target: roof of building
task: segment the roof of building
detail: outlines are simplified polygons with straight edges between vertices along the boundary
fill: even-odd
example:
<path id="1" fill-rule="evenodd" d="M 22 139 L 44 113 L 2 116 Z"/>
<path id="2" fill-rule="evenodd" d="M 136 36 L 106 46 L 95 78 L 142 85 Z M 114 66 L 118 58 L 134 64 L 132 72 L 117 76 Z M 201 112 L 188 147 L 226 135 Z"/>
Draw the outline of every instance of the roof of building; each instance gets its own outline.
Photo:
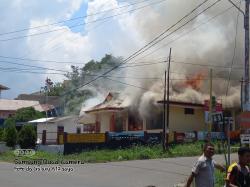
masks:
<path id="1" fill-rule="evenodd" d="M 187 102 L 181 101 L 170 101 L 170 104 L 173 105 L 185 106 L 200 107 L 204 107 L 204 104 L 198 103 Z M 163 104 L 165 102 L 163 100 L 159 100 L 161 101 L 157 101 L 157 103 Z M 166 101 L 165 101 L 166 104 L 168 102 Z"/>
<path id="2" fill-rule="evenodd" d="M 30 121 L 27 123 L 46 123 L 46 122 L 50 123 L 54 123 L 62 121 L 65 121 L 71 119 L 76 119 L 77 122 L 78 117 L 76 116 L 66 116 L 62 117 L 58 117 L 42 118 Z"/>
<path id="3" fill-rule="evenodd" d="M 129 106 L 125 106 L 123 103 L 124 100 L 120 98 L 119 93 L 114 93 L 110 92 L 107 96 L 103 102 L 91 108 L 84 112 L 87 114 L 95 112 L 108 111 L 119 111 L 123 110 Z M 172 100 L 170 102 L 171 105 L 191 107 L 204 107 L 204 104 L 196 102 L 177 101 Z M 160 104 L 165 102 L 162 101 L 164 100 L 161 100 L 156 102 Z"/>
<path id="4" fill-rule="evenodd" d="M 0 99 L 0 110 L 3 111 L 15 111 L 22 108 L 33 107 L 34 107 L 34 109 L 41 112 L 43 111 L 47 111 L 47 109 L 54 107 L 50 105 L 39 105 L 41 104 L 37 101 L 18 100 L 12 100 L 4 99 Z"/>
<path id="5" fill-rule="evenodd" d="M 119 94 L 115 92 L 114 93 L 110 92 L 109 92 L 107 96 L 103 102 L 91 108 L 84 112 L 87 113 L 88 115 L 88 113 L 104 111 L 117 110 L 119 111 L 125 109 L 125 107 L 121 104 L 123 104 L 123 100 L 119 98 Z"/>
<path id="6" fill-rule="evenodd" d="M 78 117 L 79 116 L 65 116 L 61 117 L 57 117 L 49 121 L 50 123 L 61 122 L 59 121 L 64 121 L 72 119 L 76 119 L 77 121 Z"/>
<path id="7" fill-rule="evenodd" d="M 49 121 L 55 118 L 53 117 L 49 118 L 42 118 L 30 121 L 27 123 L 44 123 Z"/>
<path id="8" fill-rule="evenodd" d="M 0 84 L 0 90 L 8 90 L 11 89 L 5 86 Z"/>
<path id="9" fill-rule="evenodd" d="M 44 94 L 21 94 L 15 99 L 20 100 L 25 100 L 38 101 L 42 104 L 48 103 L 47 104 L 55 106 L 55 107 L 60 106 L 60 101 L 59 96 L 47 96 L 47 100 L 46 97 Z"/>

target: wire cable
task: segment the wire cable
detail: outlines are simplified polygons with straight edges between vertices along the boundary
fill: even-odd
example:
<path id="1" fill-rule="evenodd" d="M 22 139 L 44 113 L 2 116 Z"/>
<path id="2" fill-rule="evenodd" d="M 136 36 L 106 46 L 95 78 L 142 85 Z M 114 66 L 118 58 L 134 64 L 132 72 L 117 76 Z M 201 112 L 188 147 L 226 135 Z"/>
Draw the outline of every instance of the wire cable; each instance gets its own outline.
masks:
<path id="1" fill-rule="evenodd" d="M 14 40 L 21 39 L 29 37 L 37 36 L 54 32 L 60 31 L 66 29 L 73 28 L 85 25 L 92 23 L 93 23 L 104 20 L 109 19 L 120 16 L 121 15 L 133 12 L 147 7 L 151 5 L 153 5 L 161 3 L 167 0 L 162 0 L 160 1 L 146 5 L 140 7 L 124 12 L 103 18 L 94 20 L 86 23 L 78 24 L 71 26 L 57 29 L 51 30 L 44 32 L 43 32 L 32 34 L 20 36 L 9 38 L 4 39 L 0 39 L 0 42 L 5 42 Z"/>
<path id="2" fill-rule="evenodd" d="M 130 4 L 118 7 L 100 11 L 95 13 L 86 15 L 87 16 L 82 16 L 69 19 L 65 20 L 63 20 L 56 22 L 43 25 L 41 25 L 34 27 L 21 29 L 7 32 L 3 33 L 0 33 L 0 36 L 5 35 L 21 32 L 29 30 L 37 29 L 39 28 L 46 27 L 54 25 L 58 25 L 59 24 L 73 21 L 89 17 L 93 16 L 107 12 L 109 12 L 119 9 L 135 5 L 143 3 L 148 1 L 152 1 L 150 0 L 145 0 L 138 2 L 134 3 L 130 3 Z"/>

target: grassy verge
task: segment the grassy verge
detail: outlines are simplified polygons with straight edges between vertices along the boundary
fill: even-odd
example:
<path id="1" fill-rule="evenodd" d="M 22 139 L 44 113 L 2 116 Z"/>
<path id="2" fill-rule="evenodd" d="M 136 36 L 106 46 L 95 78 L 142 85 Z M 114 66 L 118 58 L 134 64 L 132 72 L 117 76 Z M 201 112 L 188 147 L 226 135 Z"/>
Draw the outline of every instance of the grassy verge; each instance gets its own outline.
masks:
<path id="1" fill-rule="evenodd" d="M 202 148 L 203 142 L 196 142 L 194 143 L 171 145 L 169 151 L 170 152 L 163 152 L 161 145 L 147 146 L 134 146 L 130 148 L 118 149 L 112 150 L 114 149 L 102 149 L 85 151 L 81 153 L 72 154 L 68 155 L 61 155 L 55 154 L 39 151 L 37 151 L 35 155 L 26 159 L 37 159 L 41 158 L 49 160 L 56 160 L 60 156 L 61 159 L 70 160 L 79 160 L 87 163 L 108 162 L 112 161 L 133 160 L 149 159 L 164 158 L 174 157 L 191 156 L 196 156 L 202 154 Z M 15 157 L 12 151 L 11 151 L 0 154 L 0 160 L 10 162 L 14 161 Z M 217 145 L 217 142 L 214 143 Z"/>

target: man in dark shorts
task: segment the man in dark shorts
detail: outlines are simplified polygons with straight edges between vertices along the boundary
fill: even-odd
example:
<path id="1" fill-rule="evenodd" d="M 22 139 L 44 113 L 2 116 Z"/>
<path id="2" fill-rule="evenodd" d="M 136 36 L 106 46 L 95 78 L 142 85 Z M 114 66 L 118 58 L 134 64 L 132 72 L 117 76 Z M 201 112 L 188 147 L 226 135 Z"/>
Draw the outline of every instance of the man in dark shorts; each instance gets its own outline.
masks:
<path id="1" fill-rule="evenodd" d="M 194 178 L 195 180 L 196 187 L 214 187 L 215 185 L 214 173 L 214 169 L 216 168 L 222 171 L 225 171 L 225 168 L 222 166 L 216 163 L 214 159 L 213 161 L 214 149 L 214 145 L 211 143 L 206 143 L 203 149 L 203 154 L 197 161 L 192 169 L 192 172 L 187 182 L 186 187 L 190 187 L 193 181 Z"/>
<path id="2" fill-rule="evenodd" d="M 250 171 L 248 166 L 247 166 L 250 162 L 250 149 L 246 147 L 241 147 L 243 148 L 239 148 L 238 153 L 239 161 L 240 162 L 231 164 L 228 169 L 226 181 L 226 186 L 229 187 L 250 187 Z"/>

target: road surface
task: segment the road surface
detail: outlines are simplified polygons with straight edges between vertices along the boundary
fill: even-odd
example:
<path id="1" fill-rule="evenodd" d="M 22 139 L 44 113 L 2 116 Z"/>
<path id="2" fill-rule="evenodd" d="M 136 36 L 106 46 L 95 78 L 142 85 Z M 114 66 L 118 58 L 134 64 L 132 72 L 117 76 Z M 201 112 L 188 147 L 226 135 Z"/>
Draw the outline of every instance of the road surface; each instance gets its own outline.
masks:
<path id="1" fill-rule="evenodd" d="M 190 169 L 197 158 L 198 157 L 183 157 L 181 158 L 170 158 L 164 159 L 144 160 L 130 161 L 116 162 L 92 164 L 72 165 L 60 165 L 62 167 L 74 169 L 74 171 L 44 171 L 34 171 L 30 172 L 24 171 L 18 171 L 14 169 L 20 169 L 20 165 L 17 165 L 8 163 L 0 162 L 0 187 L 146 187 L 150 186 L 161 187 L 173 187 L 174 185 L 185 181 L 187 177 L 190 173 Z M 215 158 L 217 162 L 224 163 L 224 159 L 223 155 L 216 155 Z M 232 160 L 236 160 L 236 154 L 232 154 Z M 46 165 L 46 167 L 51 169 L 52 165 Z M 31 168 L 36 166 L 30 166 Z M 40 167 L 45 167 L 44 165 Z M 26 169 L 27 165 L 25 165 Z"/>

